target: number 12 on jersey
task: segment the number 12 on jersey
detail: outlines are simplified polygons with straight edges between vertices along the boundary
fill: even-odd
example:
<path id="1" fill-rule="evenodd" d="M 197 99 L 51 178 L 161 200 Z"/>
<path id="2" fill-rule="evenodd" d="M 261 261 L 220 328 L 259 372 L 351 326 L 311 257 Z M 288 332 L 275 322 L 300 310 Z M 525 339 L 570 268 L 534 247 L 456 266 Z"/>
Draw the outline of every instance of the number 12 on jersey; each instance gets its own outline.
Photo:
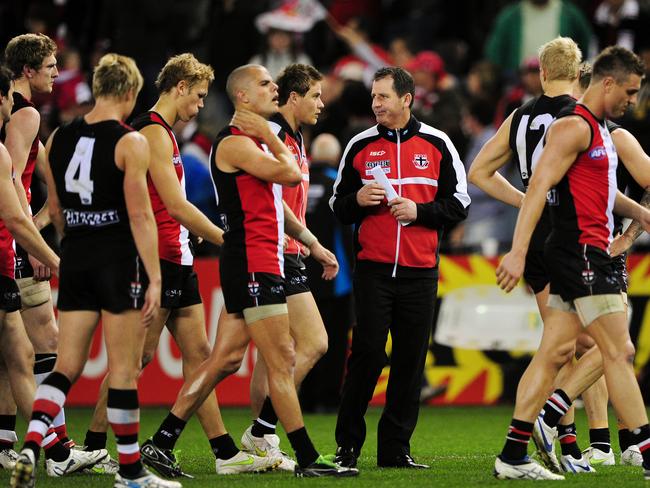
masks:
<path id="1" fill-rule="evenodd" d="M 81 137 L 76 145 L 74 153 L 69 163 L 65 173 L 65 183 L 66 191 L 70 193 L 77 193 L 83 205 L 92 205 L 92 195 L 94 188 L 94 184 L 90 177 L 91 165 L 95 139 L 87 137 Z"/>

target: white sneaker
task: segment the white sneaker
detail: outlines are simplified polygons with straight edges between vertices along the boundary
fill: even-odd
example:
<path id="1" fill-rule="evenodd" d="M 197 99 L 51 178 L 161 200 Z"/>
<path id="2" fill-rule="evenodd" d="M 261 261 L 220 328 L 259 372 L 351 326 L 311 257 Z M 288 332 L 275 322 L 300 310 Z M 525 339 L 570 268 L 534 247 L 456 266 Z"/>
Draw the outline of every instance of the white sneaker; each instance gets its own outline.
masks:
<path id="1" fill-rule="evenodd" d="M 610 466 L 615 465 L 615 456 L 613 450 L 611 449 L 607 452 L 597 448 L 591 447 L 586 448 L 588 449 L 583 450 L 582 454 L 584 458 L 588 460 L 589 464 L 593 466 L 597 466 L 601 465 L 606 466 Z"/>
<path id="2" fill-rule="evenodd" d="M 49 459 L 46 460 L 46 469 L 48 476 L 55 477 L 60 477 L 93 466 L 109 457 L 108 451 L 103 449 L 92 451 L 83 451 L 72 449 L 69 456 L 66 460 L 59 462 Z"/>
<path id="3" fill-rule="evenodd" d="M 282 457 L 276 457 L 270 455 L 263 457 L 240 451 L 234 456 L 225 460 L 216 458 L 216 473 L 224 475 L 246 473 L 259 473 L 272 470 L 279 466 L 282 462 Z"/>
<path id="4" fill-rule="evenodd" d="M 642 466 L 643 462 L 643 458 L 641 453 L 639 449 L 636 445 L 630 445 L 621 455 L 621 465 L 638 466 Z"/>
<path id="5" fill-rule="evenodd" d="M 547 468 L 556 473 L 562 472 L 557 458 L 555 448 L 555 441 L 557 438 L 557 428 L 548 426 L 544 421 L 542 416 L 540 414 L 535 421 L 532 436 L 534 442 L 536 446 L 538 455 Z"/>
<path id="6" fill-rule="evenodd" d="M 510 464 L 505 462 L 498 456 L 495 461 L 494 472 L 494 476 L 498 479 L 518 479 L 541 480 L 565 480 L 564 476 L 552 473 L 551 471 L 539 464 L 527 458 L 527 460 L 521 464 Z"/>
<path id="7" fill-rule="evenodd" d="M 35 477 L 36 465 L 33 451 L 27 449 L 23 449 L 18 458 L 13 469 L 10 480 L 10 488 L 33 488 L 35 484 Z"/>
<path id="8" fill-rule="evenodd" d="M 97 474 L 106 474 L 113 475 L 118 473 L 119 469 L 119 464 L 116 460 L 112 459 L 109 454 L 105 459 L 98 462 L 91 467 L 84 468 L 84 473 Z"/>
<path id="9" fill-rule="evenodd" d="M 574 458 L 572 455 L 562 455 L 560 459 L 561 466 L 563 471 L 569 473 L 579 474 L 586 473 L 595 473 L 596 471 L 585 457 L 581 455 L 579 459 Z"/>
<path id="10" fill-rule="evenodd" d="M 241 441 L 244 451 L 263 458 L 269 456 L 273 458 L 281 458 L 282 460 L 277 469 L 284 471 L 294 472 L 296 464 L 296 462 L 279 449 L 280 440 L 278 436 L 274 434 L 265 434 L 262 438 L 253 436 L 251 432 L 253 426 L 249 426 L 242 436 Z"/>
<path id="11" fill-rule="evenodd" d="M 180 482 L 163 479 L 143 468 L 142 472 L 138 478 L 132 479 L 122 477 L 118 472 L 115 476 L 113 488 L 183 488 Z"/>
<path id="12" fill-rule="evenodd" d="M 0 449 L 0 468 L 7 469 L 13 469 L 17 460 L 19 456 L 17 452 L 10 448 Z"/>

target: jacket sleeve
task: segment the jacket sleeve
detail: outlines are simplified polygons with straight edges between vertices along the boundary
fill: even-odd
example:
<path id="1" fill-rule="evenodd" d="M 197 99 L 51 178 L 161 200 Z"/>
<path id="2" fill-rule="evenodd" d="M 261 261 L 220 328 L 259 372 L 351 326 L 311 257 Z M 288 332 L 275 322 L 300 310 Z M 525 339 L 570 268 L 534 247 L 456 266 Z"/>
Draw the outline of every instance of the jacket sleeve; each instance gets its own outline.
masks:
<path id="1" fill-rule="evenodd" d="M 438 181 L 438 188 L 435 199 L 431 202 L 417 204 L 417 217 L 414 223 L 435 229 L 448 228 L 466 218 L 471 200 L 467 192 L 467 180 L 464 166 L 451 140 L 446 135 L 443 139 L 442 156 L 440 163 L 440 171 Z"/>
<path id="2" fill-rule="evenodd" d="M 333 189 L 333 194 L 329 201 L 330 207 L 341 223 L 346 224 L 350 224 L 359 223 L 366 214 L 366 210 L 358 204 L 356 197 L 356 193 L 363 185 L 360 175 L 353 166 L 354 156 L 358 153 L 354 149 L 355 144 L 352 140 L 346 148 L 340 163 L 336 180 Z"/>

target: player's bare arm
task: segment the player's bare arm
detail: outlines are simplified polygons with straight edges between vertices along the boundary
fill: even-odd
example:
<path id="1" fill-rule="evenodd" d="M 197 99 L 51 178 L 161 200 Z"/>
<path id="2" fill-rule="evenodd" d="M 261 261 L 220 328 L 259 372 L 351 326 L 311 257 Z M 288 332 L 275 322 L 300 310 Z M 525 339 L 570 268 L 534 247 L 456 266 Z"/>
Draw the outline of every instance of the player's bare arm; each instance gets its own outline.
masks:
<path id="1" fill-rule="evenodd" d="M 158 193 L 169 212 L 170 216 L 184 226 L 192 233 L 216 245 L 223 245 L 223 231 L 216 226 L 185 197 L 172 164 L 173 144 L 166 130 L 161 125 L 153 124 L 143 128 L 139 132 L 148 140 L 150 151 L 150 160 L 149 173 Z"/>
<path id="2" fill-rule="evenodd" d="M 338 272 L 339 268 L 338 262 L 335 255 L 320 244 L 317 238 L 303 225 L 300 222 L 287 204 L 283 200 L 285 229 L 286 234 L 298 240 L 308 248 L 311 256 L 319 262 L 323 267 L 322 279 L 329 280 L 335 278 Z"/>
<path id="3" fill-rule="evenodd" d="M 49 153 L 50 155 L 52 141 L 57 131 L 56 129 L 50 136 L 46 144 L 45 148 L 47 164 L 45 166 L 45 171 L 44 175 L 48 191 L 48 198 L 47 202 L 48 206 L 48 214 L 57 232 L 61 236 L 63 236 L 65 227 L 63 214 L 56 190 L 56 187 L 49 162 Z"/>
<path id="4" fill-rule="evenodd" d="M 40 121 L 40 116 L 35 108 L 31 107 L 26 107 L 13 114 L 10 122 L 6 127 L 6 135 L 5 144 L 11 158 L 13 164 L 15 177 L 14 184 L 17 193 L 21 202 L 21 205 L 26 215 L 30 216 L 26 194 L 21 179 L 25 169 L 32 143 L 38 132 Z"/>
<path id="5" fill-rule="evenodd" d="M 158 237 L 156 224 L 153 214 L 147 186 L 146 175 L 149 168 L 149 148 L 146 138 L 137 132 L 132 132 L 122 137 L 116 145 L 115 154 L 116 165 L 124 172 L 124 192 L 131 230 L 141 260 L 142 260 L 150 282 L 145 298 L 145 303 L 142 310 L 142 323 L 146 326 L 151 324 L 160 307 L 161 275 L 158 251 Z"/>
<path id="6" fill-rule="evenodd" d="M 265 119 L 255 113 L 245 110 L 237 110 L 231 123 L 250 136 L 258 138 L 267 145 L 272 155 L 260 150 L 251 138 L 240 136 L 229 136 L 218 146 L 216 157 L 218 167 L 223 171 L 230 172 L 242 170 L 263 180 L 290 186 L 297 186 L 302 180 L 302 175 L 290 151 L 278 137 L 273 133 Z"/>
<path id="7" fill-rule="evenodd" d="M 17 196 L 13 189 L 11 158 L 5 147 L 0 144 L 0 217 L 16 240 L 21 245 L 31 254 L 36 256 L 54 271 L 58 273 L 59 258 L 47 244 L 31 221 L 24 213 Z"/>
<path id="8" fill-rule="evenodd" d="M 525 258 L 533 231 L 538 222 L 544 207 L 547 193 L 553 186 L 557 184 L 570 168 L 579 153 L 588 147 L 591 139 L 590 127 L 582 118 L 570 116 L 555 121 L 551 126 L 547 134 L 547 143 L 542 152 L 519 213 L 514 233 L 511 251 L 505 255 L 496 271 L 498 285 L 507 292 L 511 291 L 518 283 L 523 273 Z"/>
<path id="9" fill-rule="evenodd" d="M 498 171 L 509 162 L 512 156 L 512 151 L 509 144 L 509 137 L 513 112 L 503 123 L 495 134 L 482 148 L 472 163 L 468 173 L 468 180 L 493 198 L 515 207 L 520 207 L 523 199 L 524 194 L 507 181 Z"/>
<path id="10" fill-rule="evenodd" d="M 45 173 L 47 164 L 46 153 L 44 145 L 39 140 L 39 148 L 35 168 L 35 172 L 42 181 L 46 181 L 46 177 Z M 47 199 L 41 208 L 33 217 L 34 224 L 36 225 L 37 229 L 41 230 L 51 223 L 51 221 L 48 210 L 48 203 Z"/>

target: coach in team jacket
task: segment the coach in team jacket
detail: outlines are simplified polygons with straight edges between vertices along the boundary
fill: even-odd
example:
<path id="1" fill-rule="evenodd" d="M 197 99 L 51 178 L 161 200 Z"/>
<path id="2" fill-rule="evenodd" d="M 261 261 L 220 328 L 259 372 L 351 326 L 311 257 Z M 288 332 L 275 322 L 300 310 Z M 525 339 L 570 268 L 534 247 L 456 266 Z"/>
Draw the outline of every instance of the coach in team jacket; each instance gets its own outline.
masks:
<path id="1" fill-rule="evenodd" d="M 376 72 L 372 88 L 372 107 L 378 124 L 352 138 L 343 155 L 330 204 L 337 217 L 345 224 L 355 224 L 355 254 L 354 289 L 357 319 L 336 428 L 337 461 L 348 466 L 355 466 L 366 435 L 364 416 L 379 376 L 387 361 L 385 348 L 388 332 L 392 335 L 391 370 L 386 391 L 386 405 L 378 426 L 377 464 L 385 467 L 428 468 L 414 462 L 410 455 L 410 438 L 417 422 L 421 380 L 433 318 L 437 289 L 439 240 L 443 229 L 463 220 L 467 215 L 469 203 L 464 167 L 454 146 L 446 134 L 415 119 L 411 114 L 415 86 L 412 77 L 401 68 L 388 67 Z M 399 196 L 387 202 L 385 191 L 374 180 L 370 170 L 379 165 Z"/>

